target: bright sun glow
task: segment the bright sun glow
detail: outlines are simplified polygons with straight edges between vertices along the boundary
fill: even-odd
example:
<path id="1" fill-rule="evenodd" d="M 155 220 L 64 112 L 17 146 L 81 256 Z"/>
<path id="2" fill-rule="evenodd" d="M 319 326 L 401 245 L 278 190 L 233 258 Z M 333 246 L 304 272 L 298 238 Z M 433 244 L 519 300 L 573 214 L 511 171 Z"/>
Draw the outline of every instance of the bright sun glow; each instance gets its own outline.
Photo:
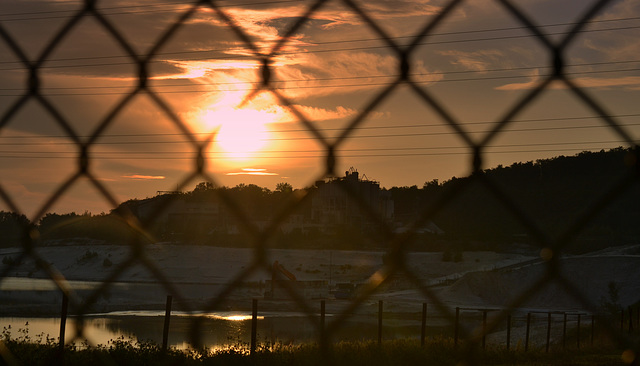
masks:
<path id="1" fill-rule="evenodd" d="M 268 125 L 278 120 L 278 112 L 270 110 L 259 110 L 247 108 L 243 109 L 239 109 L 231 107 L 219 107 L 213 106 L 205 110 L 201 118 L 207 129 L 217 131 L 214 141 L 217 146 L 217 150 L 224 152 L 227 158 L 248 161 L 260 157 L 260 152 L 268 146 L 271 134 L 269 130 Z"/>
<path id="2" fill-rule="evenodd" d="M 266 144 L 268 135 L 266 125 L 270 116 L 261 111 L 241 109 L 213 109 L 205 112 L 204 119 L 209 127 L 218 128 L 215 140 L 216 144 L 232 158 L 241 159 L 248 159 L 257 152 L 264 148 Z"/>

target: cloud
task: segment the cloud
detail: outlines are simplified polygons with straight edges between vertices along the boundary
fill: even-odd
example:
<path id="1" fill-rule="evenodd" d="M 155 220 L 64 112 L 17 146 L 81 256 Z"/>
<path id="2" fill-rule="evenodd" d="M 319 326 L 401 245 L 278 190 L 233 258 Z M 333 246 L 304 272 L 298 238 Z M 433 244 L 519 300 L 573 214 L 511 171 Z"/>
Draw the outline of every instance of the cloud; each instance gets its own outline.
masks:
<path id="1" fill-rule="evenodd" d="M 623 88 L 629 90 L 640 90 L 640 76 L 625 76 L 627 77 L 609 78 L 603 78 L 583 77 L 571 78 L 571 81 L 581 88 L 595 88 L 600 89 Z M 527 90 L 538 86 L 540 78 L 537 72 L 531 76 L 529 81 L 522 83 L 515 83 L 503 85 L 495 88 L 497 90 L 513 91 L 518 90 Z M 567 87 L 563 82 L 555 82 L 550 85 L 549 89 L 566 89 Z"/>
<path id="2" fill-rule="evenodd" d="M 165 176 L 157 176 L 145 175 L 134 174 L 130 175 L 123 175 L 122 178 L 132 179 L 137 180 L 162 180 L 166 178 Z"/>
<path id="3" fill-rule="evenodd" d="M 336 52 L 320 54 L 302 54 L 297 57 L 295 65 L 287 65 L 280 67 L 276 70 L 277 80 L 284 80 L 274 85 L 289 98 L 300 98 L 347 94 L 374 88 L 382 88 L 396 78 L 399 73 L 398 68 L 398 58 L 392 55 L 384 55 L 368 52 Z M 430 72 L 421 60 L 411 63 L 411 74 L 419 75 L 421 83 L 431 83 L 442 79 L 442 75 Z"/>
<path id="4" fill-rule="evenodd" d="M 588 88 L 602 88 L 623 87 L 627 87 L 627 89 L 640 90 L 640 76 L 626 76 L 628 77 L 610 78 L 592 78 L 588 77 L 580 78 L 573 79 L 573 81 L 581 87 Z"/>
<path id="5" fill-rule="evenodd" d="M 484 72 L 504 58 L 504 53 L 501 51 L 493 49 L 483 50 L 467 52 L 457 50 L 441 51 L 438 53 L 444 56 L 449 56 L 454 59 L 451 63 L 455 65 L 459 65 L 469 70 Z"/>
<path id="6" fill-rule="evenodd" d="M 337 119 L 348 117 L 355 115 L 359 113 L 358 111 L 350 108 L 346 108 L 341 106 L 337 106 L 335 110 L 331 110 L 327 109 L 314 107 L 310 106 L 296 105 L 295 107 L 305 115 L 308 119 L 318 121 Z"/>
<path id="7" fill-rule="evenodd" d="M 538 69 L 534 69 L 529 77 L 530 79 L 529 81 L 522 83 L 513 83 L 500 86 L 495 88 L 495 90 L 502 90 L 509 91 L 520 90 L 524 90 L 531 89 L 535 87 L 539 84 L 539 80 L 540 78 Z"/>
<path id="8" fill-rule="evenodd" d="M 408 17 L 413 17 L 420 18 L 438 13 L 442 7 L 427 4 L 429 1 L 419 0 L 398 0 L 394 1 L 382 0 L 370 0 L 372 1 L 363 2 L 360 6 L 369 17 L 373 18 L 377 21 L 393 19 L 401 19 L 405 23 Z M 362 24 L 362 19 L 353 12 L 350 8 L 338 7 L 333 7 L 314 13 L 312 19 L 325 21 L 321 28 L 326 29 L 349 25 L 354 26 Z"/>
<path id="9" fill-rule="evenodd" d="M 277 176 L 278 174 L 279 173 L 268 172 L 267 169 L 257 168 L 242 168 L 240 172 L 229 172 L 224 175 L 231 176 L 245 175 L 256 176 Z"/>

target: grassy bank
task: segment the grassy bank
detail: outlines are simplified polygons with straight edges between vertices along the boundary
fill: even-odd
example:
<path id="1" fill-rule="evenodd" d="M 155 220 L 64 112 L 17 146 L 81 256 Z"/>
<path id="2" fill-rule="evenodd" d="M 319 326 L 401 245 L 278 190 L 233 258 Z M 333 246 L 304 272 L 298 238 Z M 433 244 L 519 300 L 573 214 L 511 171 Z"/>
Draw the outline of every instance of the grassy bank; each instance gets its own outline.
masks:
<path id="1" fill-rule="evenodd" d="M 268 365 L 336 365 L 355 366 L 400 365 L 588 365 L 625 365 L 621 357 L 622 352 L 610 349 L 569 351 L 547 353 L 539 350 L 532 351 L 496 349 L 476 350 L 471 354 L 462 347 L 456 349 L 450 339 L 432 339 L 422 348 L 416 340 L 404 340 L 386 341 L 380 346 L 375 342 L 344 342 L 333 345 L 330 355 L 322 355 L 318 346 L 310 345 L 260 347 L 253 355 L 249 355 L 246 347 L 240 345 L 223 350 L 211 351 L 184 351 L 170 350 L 164 353 L 158 345 L 120 340 L 111 341 L 108 345 L 81 349 L 68 346 L 61 355 L 55 342 L 51 339 L 39 344 L 22 340 L 5 339 L 0 343 L 0 354 L 7 365 L 103 365 Z"/>

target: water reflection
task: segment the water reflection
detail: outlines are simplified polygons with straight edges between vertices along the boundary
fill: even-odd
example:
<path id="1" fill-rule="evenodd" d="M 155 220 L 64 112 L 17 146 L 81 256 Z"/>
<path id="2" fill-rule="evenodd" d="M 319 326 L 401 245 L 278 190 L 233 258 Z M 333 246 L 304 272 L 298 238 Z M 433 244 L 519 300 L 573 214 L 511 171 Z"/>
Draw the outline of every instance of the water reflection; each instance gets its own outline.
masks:
<path id="1" fill-rule="evenodd" d="M 194 315 L 182 313 L 172 313 L 168 341 L 169 346 L 178 349 L 190 349 L 190 332 L 196 321 L 199 325 L 201 345 L 213 350 L 227 348 L 232 346 L 245 347 L 249 344 L 251 333 L 251 314 L 236 312 L 220 312 Z M 102 345 L 108 346 L 114 339 L 149 341 L 161 345 L 164 322 L 164 312 L 156 311 L 128 311 L 88 315 L 84 317 L 82 334 L 86 337 L 86 342 L 91 346 Z M 299 313 L 274 313 L 259 315 L 257 325 L 257 340 L 261 345 L 284 344 L 298 344 L 318 341 L 318 323 L 313 323 L 309 317 Z M 48 336 L 57 340 L 59 335 L 60 319 L 54 318 L 0 318 L 0 327 L 10 328 L 12 338 L 18 338 L 20 329 L 28 329 L 31 341 L 38 341 L 35 335 L 44 340 Z M 377 322 L 374 315 L 355 315 L 347 320 L 334 335 L 332 341 L 349 340 L 369 340 L 377 338 Z M 400 338 L 417 338 L 420 333 L 419 321 L 410 319 L 399 321 L 390 319 L 385 322 L 383 333 L 385 339 Z M 76 336 L 77 319 L 70 317 L 67 322 L 66 342 L 71 342 Z M 439 327 L 429 327 L 429 334 L 442 334 L 443 329 Z M 75 340 L 76 345 L 81 345 L 84 338 Z M 331 315 L 327 315 L 327 322 L 331 320 Z"/>

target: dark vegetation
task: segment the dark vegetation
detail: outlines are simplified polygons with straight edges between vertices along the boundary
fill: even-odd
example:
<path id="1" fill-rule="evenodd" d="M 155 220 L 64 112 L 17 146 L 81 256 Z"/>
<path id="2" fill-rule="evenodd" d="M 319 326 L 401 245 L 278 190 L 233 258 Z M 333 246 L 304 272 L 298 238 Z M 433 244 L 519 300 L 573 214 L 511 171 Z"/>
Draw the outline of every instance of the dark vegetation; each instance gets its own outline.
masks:
<path id="1" fill-rule="evenodd" d="M 37 366 L 41 365 L 62 364 L 70 366 L 91 364 L 131 366 L 142 365 L 266 365 L 346 365 L 350 366 L 403 365 L 436 365 L 441 366 L 467 364 L 461 357 L 470 356 L 475 365 L 621 365 L 626 364 L 621 356 L 624 352 L 612 348 L 558 351 L 547 353 L 542 350 L 530 350 L 526 352 L 522 349 L 508 351 L 502 347 L 488 347 L 485 351 L 477 350 L 472 354 L 455 348 L 451 339 L 437 338 L 429 340 L 423 348 L 416 340 L 396 340 L 383 342 L 381 346 L 372 341 L 344 342 L 333 345 L 330 359 L 322 354 L 318 346 L 312 344 L 291 346 L 277 344 L 269 347 L 261 346 L 251 356 L 244 344 L 217 351 L 202 350 L 180 351 L 172 349 L 163 352 L 158 345 L 146 342 L 135 342 L 120 340 L 111 341 L 109 345 L 85 348 L 78 348 L 68 345 L 61 354 L 56 342 L 52 338 L 48 338 L 42 343 L 37 343 L 27 340 L 17 340 L 4 337 L 3 342 L 6 347 L 2 357 L 18 364 Z"/>
<path id="2" fill-rule="evenodd" d="M 585 252 L 611 246 L 637 243 L 640 238 L 640 225 L 634 224 L 640 221 L 640 189 L 634 153 L 628 149 L 618 148 L 609 151 L 585 152 L 569 157 L 565 156 L 485 170 L 482 177 L 455 178 L 443 183 L 435 181 L 427 182 L 422 188 L 410 187 L 392 188 L 396 217 L 414 217 L 419 208 L 430 207 L 449 190 L 461 188 L 460 194 L 448 202 L 432 219 L 445 233 L 444 237 L 448 242 L 463 246 L 466 250 L 477 247 L 501 250 L 514 243 L 538 244 L 535 230 L 552 239 L 560 237 L 576 222 L 592 212 L 598 213 L 589 219 L 577 236 L 571 237 L 572 241 L 568 249 L 575 252 Z M 491 191 L 483 181 L 499 187 L 508 203 Z M 628 175 L 635 176 L 635 181 L 621 189 L 619 185 Z M 518 218 L 521 214 L 534 223 L 535 228 L 528 227 Z M 605 204 L 594 212 L 594 207 L 604 199 Z M 516 206 L 516 212 L 508 209 L 510 205 Z M 613 196 L 605 197 L 609 192 L 613 192 Z"/>
<path id="3" fill-rule="evenodd" d="M 453 178 L 445 182 L 429 181 L 422 186 L 385 188 L 394 203 L 393 228 L 412 224 L 433 207 L 439 207 L 429 219 L 445 233 L 418 232 L 412 239 L 412 250 L 448 251 L 442 260 L 461 260 L 461 250 L 487 249 L 506 250 L 515 243 L 539 245 L 540 235 L 556 239 L 582 217 L 589 217 L 579 232 L 569 237 L 571 245 L 568 249 L 575 252 L 589 251 L 611 246 L 637 243 L 640 238 L 640 196 L 634 152 L 628 149 L 619 148 L 608 151 L 585 152 L 569 157 L 564 156 L 484 170 L 482 174 L 464 178 Z M 142 200 L 127 200 L 109 214 L 47 214 L 34 225 L 37 230 L 36 238 L 45 244 L 67 243 L 73 237 L 109 243 L 126 243 L 133 237 L 144 240 L 150 239 L 127 224 L 122 213 L 131 213 L 138 218 L 153 240 L 227 246 L 247 246 L 252 244 L 247 225 L 259 227 L 286 209 L 290 203 L 310 193 L 303 203 L 289 213 L 307 220 L 311 217 L 312 199 L 315 187 L 295 190 L 287 183 L 280 183 L 274 191 L 252 184 L 233 187 L 218 187 L 202 182 L 191 192 L 166 194 Z M 272 235 L 269 245 L 285 248 L 335 248 L 346 249 L 379 248 L 385 245 L 373 224 L 352 225 L 336 222 L 329 230 L 322 230 L 312 225 L 304 229 L 278 230 Z M 0 246 L 18 246 L 24 235 L 34 235 L 27 217 L 15 213 L 0 212 Z M 177 201 L 185 206 L 184 212 L 205 202 L 217 202 L 220 209 L 170 216 L 171 208 Z M 635 181 L 621 189 L 618 185 L 630 174 L 636 174 Z M 453 190 L 457 193 L 442 206 L 438 203 Z M 592 210 L 609 192 L 613 192 L 597 210 Z M 227 202 L 235 202 L 240 210 L 228 209 Z M 503 195 L 496 195 L 489 186 L 499 187 Z M 522 216 L 533 222 L 533 226 L 523 224 Z"/>

